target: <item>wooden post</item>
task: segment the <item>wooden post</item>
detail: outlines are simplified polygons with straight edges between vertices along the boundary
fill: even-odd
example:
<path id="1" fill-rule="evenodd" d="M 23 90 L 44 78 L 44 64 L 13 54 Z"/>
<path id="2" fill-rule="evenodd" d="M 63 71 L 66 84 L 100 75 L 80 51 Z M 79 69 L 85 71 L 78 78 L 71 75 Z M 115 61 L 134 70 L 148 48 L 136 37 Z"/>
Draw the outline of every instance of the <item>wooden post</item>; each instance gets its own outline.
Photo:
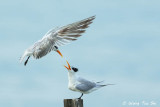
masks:
<path id="1" fill-rule="evenodd" d="M 83 107 L 83 99 L 64 99 L 64 107 Z"/>

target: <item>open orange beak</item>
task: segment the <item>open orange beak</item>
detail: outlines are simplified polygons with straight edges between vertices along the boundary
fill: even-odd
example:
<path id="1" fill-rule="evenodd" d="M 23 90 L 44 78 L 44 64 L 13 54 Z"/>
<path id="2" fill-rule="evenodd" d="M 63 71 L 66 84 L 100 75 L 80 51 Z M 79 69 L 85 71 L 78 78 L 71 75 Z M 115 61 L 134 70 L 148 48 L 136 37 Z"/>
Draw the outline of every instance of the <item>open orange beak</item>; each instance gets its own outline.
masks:
<path id="1" fill-rule="evenodd" d="M 64 65 L 64 67 L 68 69 L 69 70 L 71 70 L 70 63 L 69 65 L 68 61 L 66 61 L 68 65 L 68 67 Z"/>
<path id="2" fill-rule="evenodd" d="M 62 57 L 63 57 L 62 53 L 58 50 L 57 49 L 57 53 Z"/>

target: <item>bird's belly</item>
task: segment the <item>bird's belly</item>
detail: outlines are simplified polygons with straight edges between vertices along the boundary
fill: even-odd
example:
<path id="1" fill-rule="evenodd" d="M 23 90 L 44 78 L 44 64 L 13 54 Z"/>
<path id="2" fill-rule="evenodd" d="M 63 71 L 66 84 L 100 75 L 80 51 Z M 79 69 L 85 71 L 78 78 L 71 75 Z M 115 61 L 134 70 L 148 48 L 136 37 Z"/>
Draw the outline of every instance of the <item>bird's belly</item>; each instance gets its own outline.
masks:
<path id="1" fill-rule="evenodd" d="M 75 87 L 75 85 L 70 85 L 69 83 L 68 88 L 73 91 L 77 91 Z"/>

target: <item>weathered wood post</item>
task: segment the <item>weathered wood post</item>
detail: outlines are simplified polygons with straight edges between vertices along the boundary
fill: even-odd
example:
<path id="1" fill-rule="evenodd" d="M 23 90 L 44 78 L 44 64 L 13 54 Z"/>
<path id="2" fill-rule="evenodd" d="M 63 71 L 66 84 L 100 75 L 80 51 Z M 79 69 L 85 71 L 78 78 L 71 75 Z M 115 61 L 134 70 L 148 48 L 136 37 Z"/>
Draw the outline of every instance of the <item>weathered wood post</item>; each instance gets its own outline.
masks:
<path id="1" fill-rule="evenodd" d="M 64 107 L 83 107 L 83 99 L 64 99 Z"/>

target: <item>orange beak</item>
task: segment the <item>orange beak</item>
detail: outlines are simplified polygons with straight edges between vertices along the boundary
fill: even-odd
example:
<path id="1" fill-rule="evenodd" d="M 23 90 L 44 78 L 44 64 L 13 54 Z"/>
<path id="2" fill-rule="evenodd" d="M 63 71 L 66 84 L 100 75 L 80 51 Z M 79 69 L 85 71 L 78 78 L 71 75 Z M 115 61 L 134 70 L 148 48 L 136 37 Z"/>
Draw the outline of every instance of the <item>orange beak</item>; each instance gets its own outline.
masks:
<path id="1" fill-rule="evenodd" d="M 68 61 L 66 61 L 68 65 L 68 67 L 64 65 L 64 67 L 68 69 L 69 70 L 71 70 L 70 63 L 69 65 Z"/>
<path id="2" fill-rule="evenodd" d="M 59 50 L 57 50 L 57 52 L 62 58 L 63 56 Z"/>

